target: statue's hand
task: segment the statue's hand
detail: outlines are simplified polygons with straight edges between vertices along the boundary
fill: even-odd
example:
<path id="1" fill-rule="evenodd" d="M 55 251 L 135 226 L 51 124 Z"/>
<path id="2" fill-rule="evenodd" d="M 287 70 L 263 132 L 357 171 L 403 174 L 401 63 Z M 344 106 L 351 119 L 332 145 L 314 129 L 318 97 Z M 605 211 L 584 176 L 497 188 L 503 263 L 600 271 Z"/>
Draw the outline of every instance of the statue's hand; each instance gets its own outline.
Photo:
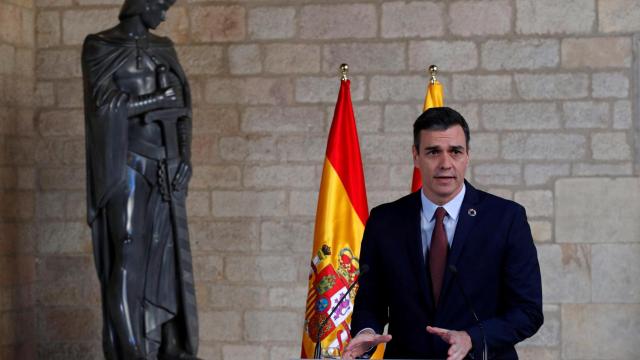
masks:
<path id="1" fill-rule="evenodd" d="M 181 191 L 187 187 L 190 179 L 192 175 L 192 167 L 190 162 L 185 161 L 181 161 L 175 176 L 172 182 L 173 190 L 177 192 Z"/>

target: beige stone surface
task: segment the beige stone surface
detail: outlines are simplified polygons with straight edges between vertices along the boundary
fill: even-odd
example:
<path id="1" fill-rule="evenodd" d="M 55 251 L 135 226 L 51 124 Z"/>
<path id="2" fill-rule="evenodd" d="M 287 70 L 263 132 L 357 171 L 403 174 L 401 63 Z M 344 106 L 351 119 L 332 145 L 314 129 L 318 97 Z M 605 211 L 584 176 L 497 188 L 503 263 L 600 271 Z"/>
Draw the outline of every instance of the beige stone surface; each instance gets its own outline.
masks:
<path id="1" fill-rule="evenodd" d="M 592 38 L 566 39 L 562 41 L 561 49 L 562 61 L 562 65 L 567 68 L 597 68 L 628 67 L 631 61 L 631 39 L 627 37 L 610 38 Z"/>
<path id="2" fill-rule="evenodd" d="M 193 41 L 198 42 L 226 42 L 243 40 L 246 35 L 246 11 L 244 7 L 233 5 L 231 6 L 204 6 L 192 9 L 189 14 L 190 16 L 190 35 Z"/>
<path id="3" fill-rule="evenodd" d="M 591 300 L 591 255 L 589 245 L 581 244 L 563 244 L 559 245 L 551 244 L 546 245 L 537 245 L 538 254 L 541 270 L 542 280 L 543 298 L 545 303 L 589 303 Z"/>
<path id="4" fill-rule="evenodd" d="M 592 246 L 592 298 L 595 303 L 640 303 L 640 262 L 637 261 L 640 256 L 640 244 L 597 244 Z"/>
<path id="5" fill-rule="evenodd" d="M 557 242 L 566 243 L 605 243 L 636 242 L 640 241 L 640 225 L 636 219 L 640 219 L 639 195 L 640 182 L 638 178 L 626 177 L 612 179 L 608 178 L 572 178 L 558 180 L 555 185 L 555 237 Z"/>
<path id="6" fill-rule="evenodd" d="M 636 304 L 567 304 L 562 306 L 562 358 L 567 359 L 629 359 L 634 358 L 640 350 L 640 344 L 636 341 L 640 328 L 640 306 Z"/>

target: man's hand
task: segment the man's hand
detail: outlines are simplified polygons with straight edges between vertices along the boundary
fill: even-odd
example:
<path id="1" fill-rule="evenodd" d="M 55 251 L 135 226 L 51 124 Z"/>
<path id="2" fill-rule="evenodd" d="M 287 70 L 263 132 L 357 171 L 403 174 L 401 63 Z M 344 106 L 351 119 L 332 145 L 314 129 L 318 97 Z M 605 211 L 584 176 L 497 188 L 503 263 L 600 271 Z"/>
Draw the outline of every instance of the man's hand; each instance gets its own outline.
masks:
<path id="1" fill-rule="evenodd" d="M 386 343 L 390 341 L 392 337 L 391 335 L 381 335 L 370 332 L 362 332 L 352 339 L 347 346 L 342 355 L 342 359 L 352 360 L 361 356 L 370 349 L 375 346 L 381 343 Z"/>
<path id="2" fill-rule="evenodd" d="M 438 336 L 450 345 L 448 352 L 448 356 L 447 360 L 463 360 L 472 347 L 472 342 L 470 337 L 466 331 L 461 331 L 449 330 L 436 327 L 427 326 L 426 330 L 430 333 Z"/>

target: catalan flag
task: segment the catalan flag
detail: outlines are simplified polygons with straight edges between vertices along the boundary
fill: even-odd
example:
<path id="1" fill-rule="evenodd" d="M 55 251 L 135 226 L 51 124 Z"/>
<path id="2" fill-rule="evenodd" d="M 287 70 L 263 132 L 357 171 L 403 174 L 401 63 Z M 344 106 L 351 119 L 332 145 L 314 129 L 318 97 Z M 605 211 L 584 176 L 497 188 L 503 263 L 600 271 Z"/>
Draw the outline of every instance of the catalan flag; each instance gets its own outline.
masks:
<path id="1" fill-rule="evenodd" d="M 317 208 L 313 247 L 309 270 L 308 292 L 301 354 L 302 358 L 313 358 L 317 339 L 320 339 L 323 349 L 332 355 L 341 354 L 350 339 L 350 324 L 354 298 L 357 286 L 346 297 L 342 302 L 338 303 L 339 298 L 347 292 L 349 286 L 358 279 L 360 245 L 368 215 L 368 208 L 361 156 L 350 92 L 350 82 L 344 74 L 342 79 L 327 146 Z M 328 314 L 337 306 L 335 313 L 328 320 Z"/>
<path id="2" fill-rule="evenodd" d="M 436 79 L 435 74 L 435 70 L 432 70 L 432 77 L 427 87 L 423 108 L 423 112 L 432 107 L 440 107 L 444 106 L 444 100 L 443 89 L 441 83 Z M 411 192 L 414 192 L 418 190 L 422 187 L 422 182 L 420 173 L 418 168 L 414 167 L 413 175 L 412 179 Z M 434 67 L 432 64 L 432 68 Z"/>

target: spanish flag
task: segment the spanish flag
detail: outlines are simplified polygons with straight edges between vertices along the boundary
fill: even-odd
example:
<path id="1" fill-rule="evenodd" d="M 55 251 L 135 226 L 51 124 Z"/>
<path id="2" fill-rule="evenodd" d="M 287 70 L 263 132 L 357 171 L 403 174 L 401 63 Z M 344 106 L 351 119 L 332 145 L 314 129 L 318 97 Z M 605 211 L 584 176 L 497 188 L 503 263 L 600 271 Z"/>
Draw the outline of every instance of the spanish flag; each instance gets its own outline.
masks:
<path id="1" fill-rule="evenodd" d="M 440 107 L 444 106 L 444 100 L 443 89 L 441 83 L 435 79 L 435 76 L 433 76 L 427 88 L 426 94 L 423 107 L 423 111 L 433 107 Z M 422 182 L 420 173 L 418 168 L 414 167 L 411 189 L 411 192 L 414 192 L 418 190 L 422 187 Z"/>
<path id="2" fill-rule="evenodd" d="M 344 75 L 342 80 L 328 140 L 318 200 L 312 255 L 310 263 L 307 300 L 301 354 L 302 358 L 313 358 L 317 340 L 320 339 L 324 354 L 335 355 L 341 354 L 350 339 L 350 324 L 354 298 L 357 286 L 350 292 L 342 302 L 337 301 L 347 292 L 350 285 L 357 280 L 359 273 L 359 257 L 361 241 L 368 216 L 368 208 L 361 156 L 350 92 L 350 81 Z M 335 308 L 334 314 L 328 319 L 329 313 Z"/>

